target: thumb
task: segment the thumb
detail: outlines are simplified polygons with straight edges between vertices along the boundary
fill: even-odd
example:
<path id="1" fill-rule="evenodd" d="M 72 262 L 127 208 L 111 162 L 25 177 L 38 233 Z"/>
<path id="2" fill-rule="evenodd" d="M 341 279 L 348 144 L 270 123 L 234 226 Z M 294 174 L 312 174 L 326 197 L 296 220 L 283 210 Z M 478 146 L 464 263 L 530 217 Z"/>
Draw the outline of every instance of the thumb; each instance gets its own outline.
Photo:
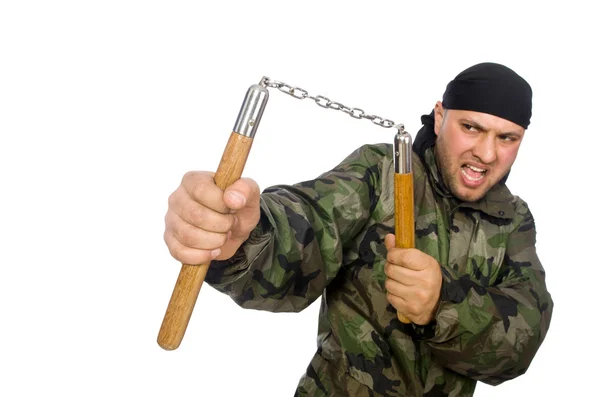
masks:
<path id="1" fill-rule="evenodd" d="M 390 233 L 385 236 L 385 245 L 387 250 L 389 251 L 394 248 L 396 247 L 395 240 L 395 235 Z"/>
<path id="2" fill-rule="evenodd" d="M 223 199 L 227 207 L 233 210 L 238 210 L 248 206 L 257 206 L 259 203 L 260 192 L 258 184 L 253 180 L 249 178 L 241 178 L 235 182 L 224 191 Z"/>

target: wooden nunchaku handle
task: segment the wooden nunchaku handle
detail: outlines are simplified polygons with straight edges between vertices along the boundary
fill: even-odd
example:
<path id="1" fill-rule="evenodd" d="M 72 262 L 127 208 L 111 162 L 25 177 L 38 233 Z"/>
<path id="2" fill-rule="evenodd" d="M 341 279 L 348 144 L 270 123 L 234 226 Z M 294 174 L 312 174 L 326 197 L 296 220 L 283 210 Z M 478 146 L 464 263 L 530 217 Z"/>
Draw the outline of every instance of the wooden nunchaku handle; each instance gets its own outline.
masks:
<path id="1" fill-rule="evenodd" d="M 415 244 L 414 219 L 414 210 L 413 181 L 411 172 L 406 174 L 395 174 L 394 178 L 395 198 L 395 236 L 397 248 L 414 248 Z M 404 323 L 410 323 L 410 320 L 398 312 L 398 319 Z"/>
<path id="2" fill-rule="evenodd" d="M 404 127 L 399 125 L 398 132 L 395 137 L 394 142 L 394 163 L 395 167 L 394 182 L 395 222 L 395 244 L 397 248 L 415 248 L 414 201 L 414 195 L 412 165 L 412 137 L 404 131 Z M 396 314 L 400 321 L 404 323 L 410 323 L 409 319 L 400 313 Z"/>
<path id="3" fill-rule="evenodd" d="M 264 77 L 260 83 L 252 85 L 248 90 L 232 132 L 226 146 L 214 177 L 215 184 L 223 191 L 240 178 L 246 163 L 253 141 L 254 136 L 259 124 L 269 96 L 264 81 L 268 78 Z M 195 304 L 209 267 L 210 263 L 193 265 L 183 264 L 171 296 L 157 339 L 158 344 L 165 350 L 173 350 L 178 348 L 183 338 L 193 311 Z"/>
<path id="4" fill-rule="evenodd" d="M 209 267 L 209 263 L 197 265 L 191 265 L 183 264 L 177 280 L 158 335 L 158 345 L 167 350 L 175 350 L 180 344 L 184 335 L 202 285 Z M 214 178 L 216 185 L 223 191 L 241 177 L 253 140 L 254 139 L 233 132 L 229 139 Z"/>

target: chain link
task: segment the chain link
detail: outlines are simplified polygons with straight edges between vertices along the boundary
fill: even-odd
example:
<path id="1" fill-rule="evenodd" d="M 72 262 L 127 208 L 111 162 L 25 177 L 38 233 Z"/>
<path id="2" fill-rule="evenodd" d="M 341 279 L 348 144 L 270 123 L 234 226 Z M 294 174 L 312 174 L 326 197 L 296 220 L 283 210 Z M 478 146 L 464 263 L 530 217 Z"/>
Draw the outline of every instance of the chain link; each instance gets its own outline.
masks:
<path id="1" fill-rule="evenodd" d="M 365 119 L 369 120 L 375 124 L 385 128 L 396 127 L 400 132 L 404 132 L 404 124 L 397 124 L 393 121 L 389 119 L 385 119 L 379 116 L 365 113 L 365 111 L 359 108 L 352 108 L 344 105 L 338 102 L 332 101 L 328 98 L 321 95 L 312 96 L 305 90 L 299 87 L 295 87 L 280 81 L 272 80 L 267 77 L 263 77 L 261 84 L 271 88 L 276 88 L 284 93 L 301 100 L 308 98 L 313 100 L 320 107 L 341 111 L 356 119 Z"/>

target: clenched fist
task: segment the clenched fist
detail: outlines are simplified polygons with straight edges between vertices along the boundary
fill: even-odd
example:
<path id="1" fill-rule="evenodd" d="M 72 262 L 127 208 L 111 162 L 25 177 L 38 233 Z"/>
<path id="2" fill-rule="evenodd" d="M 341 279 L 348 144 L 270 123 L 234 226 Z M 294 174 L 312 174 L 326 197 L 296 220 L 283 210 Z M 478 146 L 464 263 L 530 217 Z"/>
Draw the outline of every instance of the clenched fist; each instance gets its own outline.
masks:
<path id="1" fill-rule="evenodd" d="M 260 213 L 260 191 L 256 182 L 247 178 L 239 179 L 223 192 L 214 182 L 214 172 L 195 171 L 186 173 L 179 187 L 170 196 L 168 202 L 168 210 L 165 217 L 165 226 L 164 239 L 172 256 L 182 263 L 192 265 L 207 263 L 214 259 L 222 260 L 230 258 L 248 237 L 259 221 Z"/>
<path id="2" fill-rule="evenodd" d="M 385 284 L 388 293 L 387 299 L 398 312 L 404 315 L 412 322 L 419 325 L 427 325 L 433 318 L 437 310 L 441 293 L 442 275 L 439 263 L 432 257 L 415 248 L 408 249 L 395 248 L 395 237 L 392 233 L 385 236 L 385 244 L 388 251 L 386 259 L 385 272 L 387 278 Z"/>

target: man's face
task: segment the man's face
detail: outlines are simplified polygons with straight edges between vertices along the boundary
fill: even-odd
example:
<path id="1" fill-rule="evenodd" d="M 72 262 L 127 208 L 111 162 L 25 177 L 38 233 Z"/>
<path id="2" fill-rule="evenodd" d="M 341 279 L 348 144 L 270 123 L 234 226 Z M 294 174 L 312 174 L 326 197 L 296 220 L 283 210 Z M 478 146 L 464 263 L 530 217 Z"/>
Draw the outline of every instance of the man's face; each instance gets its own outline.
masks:
<path id="1" fill-rule="evenodd" d="M 493 115 L 473 111 L 453 110 L 445 110 L 439 101 L 435 107 L 435 132 L 437 136 L 435 148 L 435 153 L 444 183 L 448 186 L 453 195 L 464 201 L 476 201 L 480 199 L 500 180 L 508 173 L 515 160 L 525 132 L 524 128 L 512 122 Z"/>

